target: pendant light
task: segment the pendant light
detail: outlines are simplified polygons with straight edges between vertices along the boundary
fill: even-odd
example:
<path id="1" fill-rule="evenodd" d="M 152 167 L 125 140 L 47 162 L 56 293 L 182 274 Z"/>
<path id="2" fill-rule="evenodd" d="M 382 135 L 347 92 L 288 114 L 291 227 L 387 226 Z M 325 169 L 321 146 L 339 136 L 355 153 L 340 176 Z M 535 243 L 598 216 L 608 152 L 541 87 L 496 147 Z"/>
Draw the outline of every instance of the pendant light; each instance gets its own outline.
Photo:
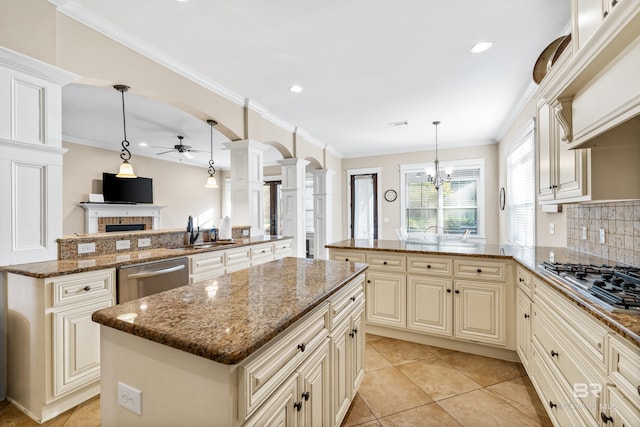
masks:
<path id="1" fill-rule="evenodd" d="M 129 86 L 123 85 L 114 85 L 113 88 L 120 92 L 122 96 L 123 127 L 124 131 L 124 138 L 122 142 L 121 141 L 122 149 L 120 154 L 120 158 L 124 161 L 120 166 L 119 171 L 116 177 L 123 178 L 137 178 L 129 161 L 131 157 L 131 153 L 128 148 L 130 144 L 126 136 L 126 126 L 125 109 L 124 94 L 129 88 Z"/>
<path id="2" fill-rule="evenodd" d="M 434 163 L 435 171 L 434 175 L 431 175 L 430 171 L 426 171 L 427 175 L 427 181 L 432 184 L 433 184 L 437 192 L 444 182 L 451 182 L 451 177 L 452 169 L 447 168 L 445 177 L 441 176 L 438 157 L 438 149 L 437 128 L 441 121 L 433 121 L 433 126 L 434 124 L 436 129 L 435 136 L 436 147 L 435 154 L 435 159 Z"/>
<path id="3" fill-rule="evenodd" d="M 208 188 L 218 188 L 217 180 L 215 176 L 215 170 L 214 165 L 215 163 L 213 159 L 213 127 L 219 124 L 214 120 L 209 119 L 207 122 L 211 128 L 211 135 L 210 139 L 211 145 L 210 158 L 208 171 L 209 175 L 205 187 Z"/>

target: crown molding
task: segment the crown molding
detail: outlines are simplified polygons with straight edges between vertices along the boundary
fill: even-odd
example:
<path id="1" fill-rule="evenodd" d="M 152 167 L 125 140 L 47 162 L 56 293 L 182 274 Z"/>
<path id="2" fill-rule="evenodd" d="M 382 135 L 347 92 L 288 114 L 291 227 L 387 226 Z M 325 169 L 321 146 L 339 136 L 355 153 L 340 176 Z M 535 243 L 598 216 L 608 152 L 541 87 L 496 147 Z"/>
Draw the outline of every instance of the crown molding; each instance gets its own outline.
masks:
<path id="1" fill-rule="evenodd" d="M 63 85 L 74 81 L 81 77 L 76 74 L 17 52 L 0 46 L 0 65 L 9 68 L 58 84 Z"/>

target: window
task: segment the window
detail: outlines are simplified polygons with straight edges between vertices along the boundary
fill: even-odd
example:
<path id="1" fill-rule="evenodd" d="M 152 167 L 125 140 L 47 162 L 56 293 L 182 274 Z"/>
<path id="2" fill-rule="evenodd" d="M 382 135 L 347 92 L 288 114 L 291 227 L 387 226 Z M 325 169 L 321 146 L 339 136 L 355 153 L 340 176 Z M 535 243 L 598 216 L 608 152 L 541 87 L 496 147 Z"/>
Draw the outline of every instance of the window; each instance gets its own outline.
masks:
<path id="1" fill-rule="evenodd" d="M 535 190 L 534 185 L 535 181 L 534 170 L 534 127 L 532 122 L 525 130 L 512 146 L 507 158 L 507 198 L 506 202 L 507 218 L 507 238 L 509 243 L 520 245 L 535 245 Z"/>
<path id="2" fill-rule="evenodd" d="M 484 187 L 484 159 L 447 162 L 440 162 L 442 168 L 453 168 L 452 181 L 442 185 L 439 191 L 428 181 L 425 169 L 433 168 L 433 164 L 401 165 L 401 177 L 403 190 L 402 199 L 402 207 L 403 215 L 401 222 L 409 237 L 418 238 L 422 237 L 429 232 L 441 233 L 448 236 L 460 236 L 468 230 L 472 236 L 483 237 L 484 233 L 482 201 L 482 191 Z"/>

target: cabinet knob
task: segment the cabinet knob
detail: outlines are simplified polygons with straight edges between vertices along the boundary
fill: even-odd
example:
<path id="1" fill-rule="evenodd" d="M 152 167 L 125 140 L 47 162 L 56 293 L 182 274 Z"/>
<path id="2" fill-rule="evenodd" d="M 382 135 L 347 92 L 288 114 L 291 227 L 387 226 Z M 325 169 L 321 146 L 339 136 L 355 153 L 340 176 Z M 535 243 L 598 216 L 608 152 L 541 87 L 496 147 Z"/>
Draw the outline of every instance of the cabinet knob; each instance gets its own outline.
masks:
<path id="1" fill-rule="evenodd" d="M 613 7 L 615 7 L 617 5 L 618 1 L 619 0 L 612 0 L 611 5 Z"/>
<path id="2" fill-rule="evenodd" d="M 612 417 L 610 416 L 609 416 L 603 412 L 602 411 L 600 415 L 603 422 L 604 423 L 612 422 L 614 421 Z"/>
<path id="3" fill-rule="evenodd" d="M 387 265 L 388 264 L 387 261 L 383 261 L 383 265 Z"/>
<path id="4" fill-rule="evenodd" d="M 524 282 L 524 279 L 521 277 L 518 278 L 519 282 Z"/>
<path id="5" fill-rule="evenodd" d="M 299 413 L 301 410 L 302 406 L 302 402 L 296 402 L 294 403 L 294 407 Z"/>
<path id="6" fill-rule="evenodd" d="M 431 269 L 431 265 L 429 264 L 425 267 L 427 267 L 427 269 Z"/>
<path id="7" fill-rule="evenodd" d="M 446 291 L 447 293 L 451 293 L 451 289 L 447 289 Z"/>
<path id="8" fill-rule="evenodd" d="M 557 404 L 556 404 L 551 401 L 549 401 L 549 407 L 552 409 L 557 407 Z"/>
<path id="9" fill-rule="evenodd" d="M 555 357 L 559 356 L 559 353 L 558 353 L 553 350 L 551 350 L 550 355 L 551 353 L 551 357 Z"/>
<path id="10" fill-rule="evenodd" d="M 345 261 L 349 261 L 349 258 L 345 258 Z"/>
<path id="11" fill-rule="evenodd" d="M 525 313 L 524 316 L 525 320 L 526 319 L 530 317 L 530 315 Z"/>
<path id="12" fill-rule="evenodd" d="M 91 290 L 91 287 L 88 285 L 84 287 L 83 290 L 88 292 L 89 291 Z"/>
<path id="13" fill-rule="evenodd" d="M 350 300 L 353 302 L 355 302 L 356 298 L 356 296 L 352 296 L 351 298 L 350 296 Z"/>
<path id="14" fill-rule="evenodd" d="M 304 352 L 306 348 L 305 344 L 303 342 L 302 344 L 300 344 L 296 347 L 302 352 Z"/>
<path id="15" fill-rule="evenodd" d="M 603 16 L 603 18 L 606 18 L 608 15 L 608 11 L 604 11 Z"/>
<path id="16" fill-rule="evenodd" d="M 457 294 L 458 294 L 461 292 L 458 290 L 453 291 Z"/>
<path id="17" fill-rule="evenodd" d="M 356 333 L 357 335 L 357 327 L 356 329 L 352 329 L 351 333 L 349 333 L 349 336 L 352 338 L 356 337 L 355 336 Z"/>
<path id="18" fill-rule="evenodd" d="M 371 283 L 371 280 L 367 280 L 367 283 Z"/>
<path id="19" fill-rule="evenodd" d="M 478 268 L 477 271 L 477 273 L 482 273 L 482 269 Z"/>
<path id="20" fill-rule="evenodd" d="M 308 401 L 310 396 L 310 392 L 308 391 L 305 392 L 301 394 L 303 395 L 300 395 L 305 399 L 303 400 Z"/>

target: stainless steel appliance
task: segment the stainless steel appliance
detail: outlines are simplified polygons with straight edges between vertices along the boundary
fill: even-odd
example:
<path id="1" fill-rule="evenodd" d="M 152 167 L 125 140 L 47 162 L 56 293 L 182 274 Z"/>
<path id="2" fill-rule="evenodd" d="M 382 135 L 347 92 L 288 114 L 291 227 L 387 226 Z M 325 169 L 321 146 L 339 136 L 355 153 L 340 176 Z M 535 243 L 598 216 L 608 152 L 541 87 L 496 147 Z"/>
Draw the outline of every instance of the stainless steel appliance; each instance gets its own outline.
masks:
<path id="1" fill-rule="evenodd" d="M 640 268 L 629 266 L 617 265 L 613 266 L 607 265 L 592 265 L 565 263 L 553 263 L 544 261 L 537 269 L 545 274 L 569 285 L 574 289 L 587 296 L 608 310 L 612 312 L 640 315 Z"/>
<path id="2" fill-rule="evenodd" d="M 186 257 L 168 259 L 166 260 L 125 266 L 118 269 L 117 282 L 117 302 L 121 303 L 157 293 L 189 284 L 188 261 Z"/>

